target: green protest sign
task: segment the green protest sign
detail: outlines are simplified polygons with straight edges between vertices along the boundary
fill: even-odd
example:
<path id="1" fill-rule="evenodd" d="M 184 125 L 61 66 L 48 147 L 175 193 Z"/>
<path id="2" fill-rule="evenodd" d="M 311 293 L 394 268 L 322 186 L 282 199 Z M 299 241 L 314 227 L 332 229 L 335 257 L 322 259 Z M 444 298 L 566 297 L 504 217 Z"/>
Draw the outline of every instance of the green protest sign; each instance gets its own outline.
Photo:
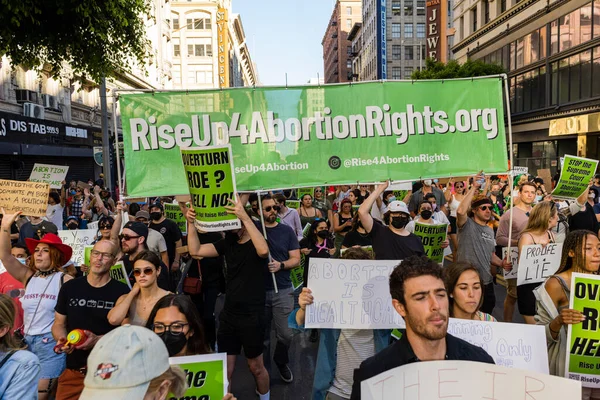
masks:
<path id="1" fill-rule="evenodd" d="M 301 254 L 301 257 L 300 266 L 296 268 L 290 270 L 290 276 L 292 283 L 294 291 L 295 290 L 302 286 L 304 283 L 303 277 L 304 273 L 304 270 L 306 266 L 306 259 L 304 254 Z"/>
<path id="2" fill-rule="evenodd" d="M 439 263 L 443 263 L 444 253 L 444 249 L 440 246 L 446 239 L 448 225 L 446 224 L 433 225 L 429 224 L 423 224 L 416 222 L 414 228 L 414 234 L 421 238 L 427 257 Z"/>
<path id="3" fill-rule="evenodd" d="M 177 227 L 178 226 L 182 233 L 187 233 L 187 221 L 181 210 L 178 205 L 165 203 L 164 205 L 165 217 L 172 220 L 177 223 Z"/>
<path id="4" fill-rule="evenodd" d="M 237 229 L 241 227 L 240 220 L 233 214 L 228 213 L 225 206 L 231 205 L 230 200 L 236 201 L 236 194 L 235 177 L 233 173 L 233 158 L 231 154 L 231 145 L 200 148 L 181 149 L 181 155 L 190 196 L 192 200 L 191 204 L 196 213 L 197 225 L 200 229 L 209 232 Z"/>
<path id="5" fill-rule="evenodd" d="M 93 248 L 93 246 L 85 246 L 84 251 L 84 265 L 89 266 L 90 264 L 91 252 Z"/>
<path id="6" fill-rule="evenodd" d="M 131 290 L 131 284 L 128 278 L 128 276 L 124 265 L 121 261 L 116 264 L 112 266 L 109 273 L 111 278 L 123 283 L 127 285 Z"/>
<path id="7" fill-rule="evenodd" d="M 567 378 L 580 381 L 584 387 L 600 388 L 600 320 L 598 311 L 600 302 L 600 277 L 588 274 L 573 273 L 571 278 L 570 309 L 581 311 L 586 318 L 582 323 L 567 325 L 567 349 L 565 374 Z"/>
<path id="8" fill-rule="evenodd" d="M 173 357 L 169 359 L 169 364 L 178 366 L 185 372 L 187 383 L 189 388 L 180 399 L 169 394 L 168 399 L 173 400 L 188 400 L 192 399 L 203 400 L 221 400 L 227 392 L 227 366 L 226 353 L 211 354 L 179 357 Z"/>
<path id="9" fill-rule="evenodd" d="M 590 181 L 594 175 L 599 161 L 575 156 L 565 155 L 564 165 L 561 171 L 559 180 L 552 194 L 553 198 L 564 199 L 576 199 L 586 190 Z"/>
<path id="10" fill-rule="evenodd" d="M 297 197 L 299 201 L 302 201 L 302 198 L 307 194 L 311 196 L 311 198 L 314 198 L 314 188 L 298 188 L 297 191 Z"/>
<path id="11" fill-rule="evenodd" d="M 311 225 L 310 223 L 307 223 L 303 229 L 303 236 L 304 238 L 308 237 L 310 231 Z"/>
<path id="12" fill-rule="evenodd" d="M 508 168 L 503 108 L 503 90 L 501 76 L 478 79 L 450 80 L 423 80 L 411 82 L 371 82 L 337 85 L 290 87 L 238 88 L 213 90 L 124 94 L 119 97 L 122 118 L 125 162 L 136 167 L 126 169 L 127 195 L 133 197 L 187 194 L 188 189 L 183 168 L 177 157 L 180 148 L 231 144 L 235 163 L 235 172 L 238 189 L 245 191 L 280 189 L 289 187 L 292 181 L 295 188 L 391 180 L 408 181 L 431 177 L 472 175 L 483 169 L 487 173 L 505 173 Z M 469 149 L 469 157 L 465 157 L 465 149 Z"/>
<path id="13" fill-rule="evenodd" d="M 286 200 L 286 206 L 290 208 L 296 209 L 296 211 L 299 207 L 300 202 L 297 200 Z"/>

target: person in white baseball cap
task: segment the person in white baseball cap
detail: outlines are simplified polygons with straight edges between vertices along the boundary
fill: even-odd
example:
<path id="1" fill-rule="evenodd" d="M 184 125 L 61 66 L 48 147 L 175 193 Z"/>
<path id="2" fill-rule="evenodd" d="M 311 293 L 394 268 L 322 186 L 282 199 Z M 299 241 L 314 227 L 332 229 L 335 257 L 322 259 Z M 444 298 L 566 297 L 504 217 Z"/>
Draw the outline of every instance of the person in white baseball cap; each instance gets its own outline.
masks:
<path id="1" fill-rule="evenodd" d="M 362 203 L 358 211 L 359 217 L 363 227 L 371 236 L 373 243 L 373 249 L 376 260 L 401 260 L 413 255 L 421 256 L 425 254 L 424 248 L 420 238 L 405 229 L 410 220 L 410 215 L 408 207 L 404 202 L 396 200 L 389 202 L 387 211 L 384 216 L 384 221 L 388 226 L 387 228 L 378 222 L 374 221 L 370 213 L 371 209 L 377 198 L 385 192 L 389 185 L 389 181 L 379 185 L 373 193 L 366 199 Z"/>
<path id="2" fill-rule="evenodd" d="M 81 395 L 81 399 L 92 400 L 102 400 L 106 399 L 117 400 L 151 400 L 165 399 L 170 392 L 177 397 L 182 396 L 187 388 L 183 371 L 177 367 L 170 366 L 168 351 L 163 341 L 152 331 L 144 327 L 125 325 L 115 329 L 102 337 L 95 346 L 88 358 L 88 370 L 84 381 L 85 387 Z"/>

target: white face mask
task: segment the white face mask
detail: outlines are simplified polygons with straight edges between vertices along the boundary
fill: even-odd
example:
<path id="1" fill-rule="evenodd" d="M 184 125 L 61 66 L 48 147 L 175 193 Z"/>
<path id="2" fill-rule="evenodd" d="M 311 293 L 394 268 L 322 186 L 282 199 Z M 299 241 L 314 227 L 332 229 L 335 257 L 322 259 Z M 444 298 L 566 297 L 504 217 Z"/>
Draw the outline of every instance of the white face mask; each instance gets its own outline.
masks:
<path id="1" fill-rule="evenodd" d="M 432 180 L 430 179 L 426 179 L 428 180 L 424 180 L 423 182 L 425 186 L 431 186 L 432 184 Z"/>
<path id="2" fill-rule="evenodd" d="M 593 199 L 595 198 L 595 194 L 593 193 L 589 193 L 588 196 L 588 198 Z"/>
<path id="3" fill-rule="evenodd" d="M 26 265 L 26 263 L 27 259 L 25 258 L 16 258 L 18 261 L 24 265 Z"/>

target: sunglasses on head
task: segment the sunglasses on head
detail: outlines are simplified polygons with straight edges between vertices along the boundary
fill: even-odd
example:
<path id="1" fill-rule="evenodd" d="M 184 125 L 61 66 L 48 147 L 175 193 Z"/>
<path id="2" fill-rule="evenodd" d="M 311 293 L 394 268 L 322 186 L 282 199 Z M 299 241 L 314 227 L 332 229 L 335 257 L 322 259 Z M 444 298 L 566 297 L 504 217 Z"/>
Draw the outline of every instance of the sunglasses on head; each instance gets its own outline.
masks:
<path id="1" fill-rule="evenodd" d="M 135 277 L 139 277 L 142 273 L 142 271 L 144 275 L 152 275 L 154 272 L 153 268 L 149 267 L 142 269 L 133 269 L 133 273 Z"/>
<path id="2" fill-rule="evenodd" d="M 269 212 L 274 209 L 275 211 L 279 211 L 280 210 L 280 206 L 274 205 L 276 206 L 268 206 L 264 208 L 264 209 L 265 212 Z"/>

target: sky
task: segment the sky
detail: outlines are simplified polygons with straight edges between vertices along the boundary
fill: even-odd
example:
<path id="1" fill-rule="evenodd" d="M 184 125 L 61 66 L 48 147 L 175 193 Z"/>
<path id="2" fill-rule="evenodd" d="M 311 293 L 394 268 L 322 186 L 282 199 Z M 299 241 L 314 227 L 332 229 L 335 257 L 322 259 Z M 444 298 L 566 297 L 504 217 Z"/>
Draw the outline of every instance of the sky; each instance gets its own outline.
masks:
<path id="1" fill-rule="evenodd" d="M 257 67 L 260 83 L 265 86 L 280 85 L 285 85 L 285 74 L 288 74 L 287 81 L 289 85 L 306 84 L 310 78 L 323 77 L 323 62 L 321 42 L 334 6 L 334 0 L 232 0 L 232 9 L 234 13 L 239 13 L 242 21 L 250 54 Z"/>

